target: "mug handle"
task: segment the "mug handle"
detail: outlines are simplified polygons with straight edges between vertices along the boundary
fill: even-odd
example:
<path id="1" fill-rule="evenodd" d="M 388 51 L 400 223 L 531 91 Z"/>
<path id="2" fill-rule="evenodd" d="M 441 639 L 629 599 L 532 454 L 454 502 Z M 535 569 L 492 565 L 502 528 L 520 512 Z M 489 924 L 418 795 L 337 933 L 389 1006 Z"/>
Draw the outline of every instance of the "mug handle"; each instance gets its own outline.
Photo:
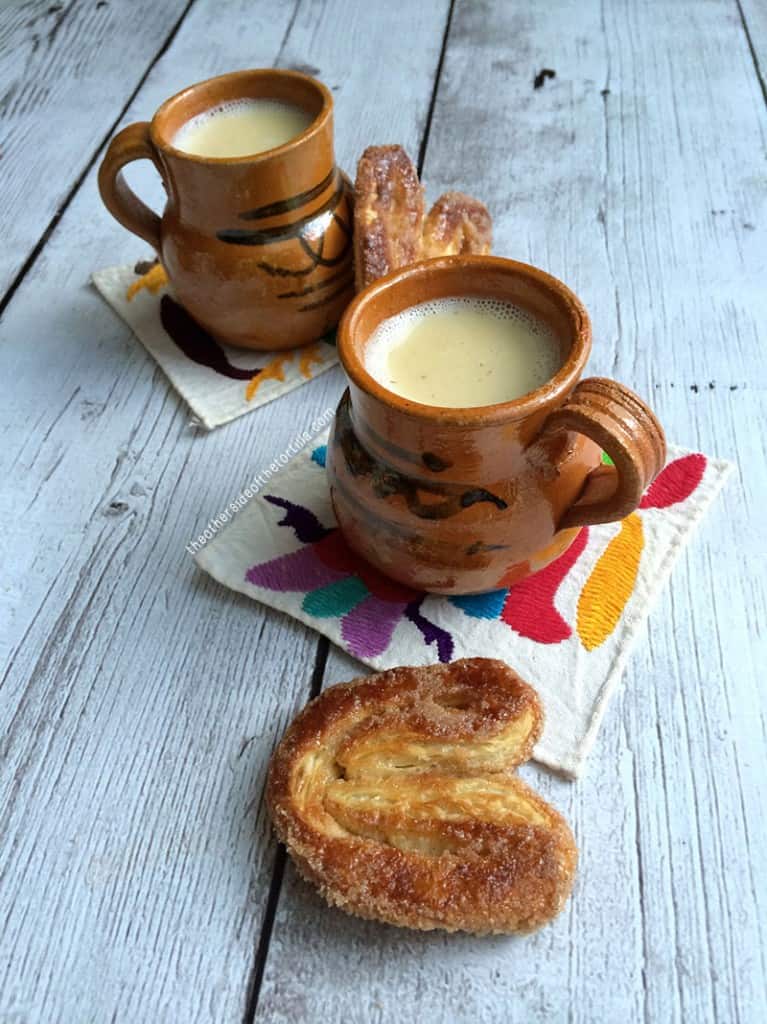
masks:
<path id="1" fill-rule="evenodd" d="M 624 518 L 638 507 L 644 492 L 666 462 L 666 445 L 664 432 L 652 411 L 635 393 L 613 380 L 595 377 L 584 380 L 578 384 L 564 405 L 548 416 L 543 428 L 544 434 L 566 430 L 582 434 L 597 443 L 612 461 L 613 466 L 601 465 L 587 476 L 584 488 L 577 500 L 564 514 L 557 526 L 558 530 L 610 522 Z"/>
<path id="2" fill-rule="evenodd" d="M 102 200 L 107 208 L 119 223 L 154 247 L 159 257 L 161 241 L 161 219 L 129 187 L 121 171 L 126 164 L 135 160 L 150 159 L 161 174 L 155 149 L 150 139 L 148 122 L 137 122 L 124 128 L 110 142 L 98 172 L 98 186 Z"/>

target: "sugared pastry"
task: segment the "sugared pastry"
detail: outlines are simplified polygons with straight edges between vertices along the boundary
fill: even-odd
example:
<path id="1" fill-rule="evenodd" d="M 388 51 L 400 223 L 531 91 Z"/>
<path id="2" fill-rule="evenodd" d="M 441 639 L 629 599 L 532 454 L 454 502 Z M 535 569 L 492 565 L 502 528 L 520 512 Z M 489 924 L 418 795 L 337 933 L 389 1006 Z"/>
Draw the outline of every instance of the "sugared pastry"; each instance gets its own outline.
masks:
<path id="1" fill-rule="evenodd" d="M 358 291 L 385 274 L 423 259 L 441 255 L 490 253 L 492 238 L 492 221 L 488 210 L 479 200 L 458 191 L 442 194 L 425 217 L 423 192 L 415 167 L 403 148 L 397 145 L 367 147 L 359 162 L 355 186 L 354 223 L 355 282 Z"/>
<path id="2" fill-rule="evenodd" d="M 492 219 L 486 206 L 478 200 L 464 193 L 452 191 L 443 194 L 433 205 L 424 223 L 422 258 L 428 258 L 445 255 L 489 254 L 492 246 Z"/>
<path id="3" fill-rule="evenodd" d="M 354 211 L 354 227 L 355 277 L 358 290 L 394 269 L 416 261 L 420 256 L 424 210 L 423 191 L 419 183 L 416 170 L 403 148 L 397 145 L 367 147 L 359 161 L 355 186 Z"/>
<path id="4" fill-rule="evenodd" d="M 526 932 L 547 923 L 561 910 L 572 888 L 578 854 L 572 834 L 563 818 L 515 774 L 515 768 L 528 759 L 543 727 L 542 711 L 536 692 L 501 661 L 478 658 L 420 668 L 398 668 L 330 688 L 308 704 L 292 723 L 272 759 L 266 797 L 275 828 L 304 877 L 315 884 L 329 903 L 363 917 L 422 930 L 437 928 L 484 933 Z"/>

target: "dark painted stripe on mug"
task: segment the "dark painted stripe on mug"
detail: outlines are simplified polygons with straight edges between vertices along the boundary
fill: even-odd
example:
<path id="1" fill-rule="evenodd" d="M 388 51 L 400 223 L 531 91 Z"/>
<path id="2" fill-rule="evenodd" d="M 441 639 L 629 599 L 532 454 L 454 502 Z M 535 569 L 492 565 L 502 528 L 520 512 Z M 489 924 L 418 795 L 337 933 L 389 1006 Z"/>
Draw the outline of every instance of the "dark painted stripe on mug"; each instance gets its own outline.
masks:
<path id="1" fill-rule="evenodd" d="M 307 311 L 318 308 L 331 302 L 349 290 L 353 285 L 353 273 L 350 273 L 347 279 L 338 288 L 319 299 L 313 302 L 304 304 L 298 307 L 298 311 Z"/>
<path id="2" fill-rule="evenodd" d="M 290 224 L 254 231 L 242 229 L 225 229 L 217 232 L 215 237 L 228 244 L 252 246 L 262 246 L 297 238 L 306 247 L 302 233 L 306 225 L 327 211 L 334 208 L 343 194 L 344 188 L 342 184 L 323 205 Z"/>
<path id="3" fill-rule="evenodd" d="M 462 508 L 468 508 L 475 504 L 479 503 L 488 502 L 493 504 L 500 510 L 504 510 L 508 507 L 508 503 L 503 499 L 484 488 L 475 488 L 465 491 L 461 496 L 460 501 Z"/>
<path id="4" fill-rule="evenodd" d="M 338 214 L 335 210 L 332 215 L 335 222 L 339 227 L 342 231 L 350 237 L 352 236 L 352 230 L 351 226 L 344 221 Z"/>
<path id="5" fill-rule="evenodd" d="M 428 487 L 433 481 L 433 477 L 419 476 L 417 471 L 421 469 L 426 464 L 417 453 L 397 445 L 377 432 L 367 421 L 361 427 L 360 433 L 368 438 L 383 451 L 396 458 L 413 466 L 413 479 L 421 479 Z M 445 463 L 443 468 L 450 468 L 450 464 Z M 456 483 L 456 487 L 461 486 Z"/>
<path id="6" fill-rule="evenodd" d="M 368 422 L 361 424 L 359 432 L 361 436 L 369 438 L 373 445 L 395 458 L 412 465 L 413 469 L 411 475 L 413 480 L 421 480 L 424 486 L 432 486 L 433 478 L 420 475 L 416 472 L 422 468 L 423 464 L 419 455 L 411 450 L 403 448 L 377 432 Z M 349 403 L 349 392 L 347 391 L 341 399 L 341 404 L 345 406 L 342 413 L 350 420 L 348 407 Z M 461 484 L 455 484 L 456 491 L 460 488 Z M 449 468 L 449 464 L 445 463 L 445 468 Z"/>
<path id="7" fill-rule="evenodd" d="M 478 540 L 464 550 L 467 556 L 472 556 L 480 554 L 490 553 L 501 550 L 508 550 L 512 545 L 494 544 L 488 544 Z"/>
<path id="8" fill-rule="evenodd" d="M 428 538 L 419 523 L 414 523 L 411 529 L 393 521 L 389 518 L 387 509 L 382 514 L 373 506 L 363 502 L 336 476 L 332 486 L 349 511 L 359 520 L 365 523 L 368 534 L 386 537 L 388 541 L 407 548 L 411 553 L 414 546 L 419 549 L 418 559 L 423 566 L 434 568 L 433 562 L 439 562 L 439 568 L 448 573 L 473 567 L 466 563 L 465 552 L 454 544 L 438 540 L 438 535 L 429 533 Z M 423 541 L 428 539 L 428 554 L 424 549 Z M 444 584 L 450 586 L 449 579 Z"/>
<path id="9" fill-rule="evenodd" d="M 322 289 L 348 275 L 349 271 L 345 267 L 343 269 L 326 277 L 321 281 L 317 283 L 298 290 L 283 292 L 277 294 L 277 298 L 281 299 L 286 298 L 298 298 L 313 293 Z"/>
<path id="10" fill-rule="evenodd" d="M 317 268 L 313 263 L 309 266 L 305 268 L 295 269 L 291 269 L 262 261 L 256 263 L 257 268 L 272 276 L 298 278 L 305 277 L 314 272 Z"/>
<path id="11" fill-rule="evenodd" d="M 348 413 L 348 404 L 342 400 L 336 413 L 335 438 L 342 451 L 347 472 L 353 477 L 368 478 L 374 498 L 387 500 L 396 494 L 403 498 L 409 511 L 421 519 L 432 520 L 449 518 L 478 503 L 486 502 L 494 504 L 501 511 L 509 507 L 502 498 L 481 487 L 464 489 L 462 485 L 433 481 L 428 483 L 413 477 L 407 476 L 380 461 L 362 446 L 352 428 Z M 421 498 L 421 492 L 434 496 L 441 496 L 444 500 L 440 502 L 424 502 Z M 340 479 L 341 472 L 337 468 L 335 476 Z"/>
<path id="12" fill-rule="evenodd" d="M 351 244 L 351 239 L 347 238 L 343 248 L 337 257 L 331 258 L 325 258 L 321 255 L 325 236 L 323 236 L 319 252 L 314 252 L 307 241 L 303 236 L 299 236 L 298 241 L 301 246 L 314 262 L 317 266 L 330 267 L 336 266 L 346 260 Z"/>
<path id="13" fill-rule="evenodd" d="M 311 201 L 321 194 L 333 182 L 336 171 L 334 167 L 320 183 L 305 191 L 285 200 L 274 202 L 239 214 L 239 218 L 243 220 L 257 220 L 289 212 Z"/>
<path id="14" fill-rule="evenodd" d="M 382 515 L 374 506 L 366 504 L 360 500 L 354 492 L 348 488 L 345 481 L 336 474 L 332 487 L 344 501 L 348 508 L 360 519 L 364 521 L 372 534 L 387 534 L 393 537 L 407 541 L 413 538 L 420 540 L 423 536 L 417 529 L 407 528 L 388 517 L 388 507 Z"/>

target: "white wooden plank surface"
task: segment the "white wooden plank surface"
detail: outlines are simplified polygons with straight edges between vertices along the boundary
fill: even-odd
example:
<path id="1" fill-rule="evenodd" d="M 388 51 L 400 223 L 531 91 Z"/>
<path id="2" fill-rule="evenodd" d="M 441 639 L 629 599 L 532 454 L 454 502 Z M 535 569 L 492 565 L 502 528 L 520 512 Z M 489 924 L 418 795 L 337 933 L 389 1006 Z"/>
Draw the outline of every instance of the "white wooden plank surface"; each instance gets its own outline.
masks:
<path id="1" fill-rule="evenodd" d="M 573 284 L 591 310 L 596 335 L 591 371 L 617 376 L 651 398 L 672 440 L 738 461 L 741 467 L 677 570 L 609 712 L 586 778 L 573 785 L 529 768 L 525 773 L 570 818 L 583 859 L 574 897 L 561 919 L 537 936 L 512 940 L 412 934 L 352 919 L 326 908 L 288 866 L 277 911 L 258 1009 L 257 1020 L 450 1021 L 742 1021 L 764 1021 L 767 878 L 764 761 L 766 729 L 759 671 L 767 656 L 765 581 L 767 466 L 764 437 L 767 199 L 763 160 L 767 114 L 737 7 L 730 2 L 470 4 L 456 6 L 425 163 L 425 181 L 433 195 L 448 187 L 477 189 L 496 217 L 496 251 L 537 263 Z M 330 651 L 327 683 L 360 674 L 354 661 Z M 557 74 L 534 90 L 534 75 L 545 66 Z"/>
<path id="2" fill-rule="evenodd" d="M 3 199 L 0 209 L 0 299 L 22 267 L 80 175 L 84 171 L 186 7 L 187 0 L 168 0 L 160 4 L 146 0 L 129 3 L 88 0 L 36 0 L 0 5 L 0 171 Z"/>
<path id="3" fill-rule="evenodd" d="M 287 721 L 307 697 L 316 648 L 314 633 L 235 597 L 194 574 L 184 545 L 228 499 L 340 393 L 341 374 L 328 374 L 288 397 L 207 436 L 191 430 L 186 411 L 145 353 L 85 283 L 93 267 L 145 254 L 144 247 L 114 224 L 100 206 L 90 173 L 2 317 L 0 328 L 0 378 L 14 382 L 0 411 L 0 503 L 5 525 L 0 542 L 3 678 L 0 705 L 0 1020 L 236 1021 L 244 1013 L 275 846 L 266 838 L 261 799 L 265 761 Z M 412 55 L 403 58 L 393 10 L 384 19 L 351 4 L 208 2 L 195 3 L 167 53 L 156 64 L 124 120 L 146 118 L 163 98 L 187 82 L 225 69 L 278 62 L 317 68 L 338 97 L 338 157 L 349 167 L 367 142 L 397 137 L 415 149 L 427 111 L 446 13 L 445 3 L 422 5 L 408 28 Z M 135 177 L 152 191 L 146 173 Z"/>
<path id="4" fill-rule="evenodd" d="M 737 0 L 737 10 L 743 21 L 754 60 L 756 73 L 767 102 L 767 6 L 760 0 Z"/>

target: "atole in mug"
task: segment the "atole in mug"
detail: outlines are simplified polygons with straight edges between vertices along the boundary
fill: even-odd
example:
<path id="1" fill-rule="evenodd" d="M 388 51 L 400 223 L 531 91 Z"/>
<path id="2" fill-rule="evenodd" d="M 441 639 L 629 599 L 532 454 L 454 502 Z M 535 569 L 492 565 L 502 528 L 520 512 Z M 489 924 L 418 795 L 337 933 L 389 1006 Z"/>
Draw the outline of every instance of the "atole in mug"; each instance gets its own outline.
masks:
<path id="1" fill-rule="evenodd" d="M 450 594 L 475 593 L 506 587 L 545 566 L 569 547 L 581 526 L 617 520 L 631 513 L 665 461 L 665 436 L 653 413 L 633 392 L 614 381 L 598 378 L 580 379 L 592 345 L 589 317 L 577 297 L 562 283 L 537 268 L 494 256 L 445 257 L 413 265 L 372 284 L 351 303 L 339 327 L 339 353 L 350 382 L 337 411 L 328 451 L 328 468 L 333 505 L 340 527 L 351 547 L 391 578 L 420 590 Z M 539 388 L 515 400 L 471 408 L 447 408 L 413 402 L 385 388 L 366 369 L 365 348 L 382 322 L 421 302 L 438 302 L 457 295 L 512 303 L 549 325 L 562 342 L 562 367 Z M 601 465 L 602 450 L 609 455 L 614 465 Z"/>
<path id="2" fill-rule="evenodd" d="M 308 75 L 282 70 L 239 71 L 191 86 L 165 102 L 150 121 L 129 125 L 111 141 L 98 175 L 102 200 L 120 223 L 153 246 L 166 269 L 173 294 L 199 324 L 220 341 L 242 347 L 266 350 L 286 349 L 314 341 L 334 327 L 353 292 L 351 187 L 334 163 L 332 97 L 326 87 Z M 311 115 L 310 127 L 277 148 L 244 156 L 216 157 L 189 153 L 173 145 L 183 127 L 207 111 L 250 99 L 271 100 L 301 108 Z M 169 198 L 161 218 L 151 210 L 128 188 L 120 169 L 135 159 L 151 159 L 161 175 Z"/>

